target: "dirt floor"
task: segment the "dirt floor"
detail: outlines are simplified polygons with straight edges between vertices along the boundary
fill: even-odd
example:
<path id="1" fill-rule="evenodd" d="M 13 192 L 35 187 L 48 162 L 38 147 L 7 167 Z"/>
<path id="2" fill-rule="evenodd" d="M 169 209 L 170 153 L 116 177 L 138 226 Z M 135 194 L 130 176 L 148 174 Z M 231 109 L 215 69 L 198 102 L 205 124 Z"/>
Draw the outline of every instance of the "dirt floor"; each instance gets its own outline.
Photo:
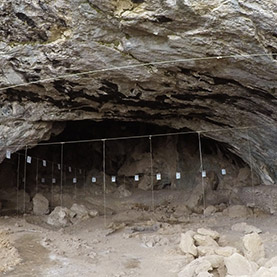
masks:
<path id="1" fill-rule="evenodd" d="M 9 259 L 0 259 L 0 266 L 1 276 L 25 277 L 38 276 L 51 277 L 55 276 L 130 277 L 177 277 L 179 273 L 188 262 L 188 257 L 181 252 L 179 246 L 181 234 L 189 230 L 196 230 L 202 227 L 209 228 L 216 231 L 220 234 L 222 244 L 235 247 L 243 252 L 241 239 L 246 234 L 242 231 L 233 231 L 232 226 L 236 223 L 243 222 L 258 227 L 262 231 L 260 235 L 264 244 L 266 260 L 277 255 L 277 230 L 276 226 L 277 216 L 261 213 L 250 214 L 246 216 L 232 217 L 223 212 L 219 211 L 207 216 L 200 214 L 188 212 L 182 202 L 182 192 L 167 190 L 155 192 L 155 211 L 151 210 L 153 201 L 151 192 L 141 191 L 132 191 L 132 195 L 120 198 L 115 193 L 107 197 L 107 217 L 103 216 L 103 210 L 98 216 L 79 219 L 65 227 L 50 226 L 47 222 L 48 215 L 36 216 L 31 214 L 19 215 L 4 215 L 0 217 L 0 230 L 6 243 L 0 246 L 3 251 L 3 245 L 7 246 L 7 252 Z M 103 194 L 90 200 L 101 205 Z M 183 205 L 183 210 L 178 210 Z"/>

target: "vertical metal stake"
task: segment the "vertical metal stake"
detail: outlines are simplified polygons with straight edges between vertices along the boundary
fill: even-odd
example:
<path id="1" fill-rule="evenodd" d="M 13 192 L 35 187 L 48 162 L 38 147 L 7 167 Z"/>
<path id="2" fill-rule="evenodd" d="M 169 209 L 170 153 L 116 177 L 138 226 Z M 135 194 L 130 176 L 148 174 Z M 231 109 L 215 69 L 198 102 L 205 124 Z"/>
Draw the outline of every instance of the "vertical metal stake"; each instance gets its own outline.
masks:
<path id="1" fill-rule="evenodd" d="M 25 156 L 24 171 L 24 184 L 23 199 L 23 210 L 25 214 L 26 210 L 26 194 L 25 196 L 26 192 L 26 182 L 27 176 L 26 178 L 27 170 L 27 150 L 28 146 L 26 144 L 25 149 Z"/>
<path id="2" fill-rule="evenodd" d="M 106 228 L 107 223 L 106 210 L 106 175 L 105 177 L 106 169 L 106 143 L 105 145 L 106 140 L 105 139 L 101 140 L 103 141 L 103 197 L 104 213 L 104 223 Z"/>
<path id="3" fill-rule="evenodd" d="M 151 201 L 152 211 L 154 212 L 155 207 L 154 206 L 155 202 L 154 204 L 154 185 L 153 176 L 154 178 L 153 173 L 153 156 L 152 141 L 152 137 L 150 134 L 149 138 L 150 154 L 150 174 L 151 190 Z"/>
<path id="4" fill-rule="evenodd" d="M 16 198 L 17 206 L 17 216 L 19 213 L 19 192 L 20 176 L 20 154 L 18 154 L 18 158 L 17 171 L 17 191 L 16 195 L 17 199 Z"/>
<path id="5" fill-rule="evenodd" d="M 201 136 L 201 132 L 198 132 L 199 149 L 200 162 L 201 176 L 203 195 L 203 207 L 205 211 L 206 206 L 205 191 L 205 187 L 203 173 L 203 158 L 202 153 Z"/>
<path id="6" fill-rule="evenodd" d="M 63 145 L 64 147 L 64 142 L 62 142 L 61 145 L 61 164 L 60 179 L 60 204 L 62 207 L 63 203 L 63 166 L 64 152 Z"/>

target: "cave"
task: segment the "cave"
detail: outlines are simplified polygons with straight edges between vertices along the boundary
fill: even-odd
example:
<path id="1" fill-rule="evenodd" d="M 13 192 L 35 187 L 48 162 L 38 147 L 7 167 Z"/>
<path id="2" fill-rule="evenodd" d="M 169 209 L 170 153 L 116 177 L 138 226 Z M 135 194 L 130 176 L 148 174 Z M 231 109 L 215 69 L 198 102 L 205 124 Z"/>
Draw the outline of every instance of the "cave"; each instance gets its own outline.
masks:
<path id="1" fill-rule="evenodd" d="M 0 178 L 2 194 L 1 199 L 2 213 L 20 212 L 30 212 L 32 208 L 31 200 L 37 193 L 41 193 L 49 198 L 51 211 L 60 204 L 70 207 L 73 201 L 82 196 L 86 188 L 94 188 L 101 191 L 104 183 L 103 168 L 105 166 L 105 185 L 107 190 L 114 191 L 119 188 L 134 191 L 148 191 L 171 190 L 193 192 L 197 187 L 202 186 L 201 179 L 205 180 L 205 191 L 215 195 L 205 205 L 222 202 L 231 203 L 225 188 L 235 187 L 242 170 L 249 174 L 242 180 L 238 180 L 245 186 L 253 184 L 253 177 L 258 182 L 257 176 L 250 176 L 251 170 L 243 160 L 231 151 L 230 147 L 226 144 L 201 135 L 199 140 L 199 134 L 189 129 L 175 130 L 177 129 L 141 122 L 129 122 L 109 120 L 98 122 L 90 120 L 57 122 L 53 126 L 52 134 L 47 141 L 43 141 L 33 146 L 25 146 L 19 151 L 2 161 Z M 65 192 L 73 199 L 66 204 L 60 200 Z M 218 201 L 214 202 L 217 192 L 225 194 L 223 198 L 219 197 Z M 27 202 L 22 204 L 22 199 L 18 201 L 18 194 Z M 201 149 L 201 156 L 199 149 L 199 141 Z M 185 196 L 183 201 L 189 201 Z M 196 204 L 203 205 L 202 201 Z"/>

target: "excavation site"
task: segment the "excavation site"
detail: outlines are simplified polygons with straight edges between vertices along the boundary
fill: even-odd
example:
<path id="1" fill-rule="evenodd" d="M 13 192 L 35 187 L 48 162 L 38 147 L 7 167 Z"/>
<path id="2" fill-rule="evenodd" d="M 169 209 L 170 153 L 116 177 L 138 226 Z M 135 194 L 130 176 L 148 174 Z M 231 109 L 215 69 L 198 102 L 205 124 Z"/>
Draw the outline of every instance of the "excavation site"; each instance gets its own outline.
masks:
<path id="1" fill-rule="evenodd" d="M 277 272 L 277 28 L 277 6 L 274 0 L 240 0 L 236 1 L 134 0 L 47 0 L 5 0 L 0 5 L 0 276 L 25 277 L 80 276 L 97 277 L 277 277 Z"/>

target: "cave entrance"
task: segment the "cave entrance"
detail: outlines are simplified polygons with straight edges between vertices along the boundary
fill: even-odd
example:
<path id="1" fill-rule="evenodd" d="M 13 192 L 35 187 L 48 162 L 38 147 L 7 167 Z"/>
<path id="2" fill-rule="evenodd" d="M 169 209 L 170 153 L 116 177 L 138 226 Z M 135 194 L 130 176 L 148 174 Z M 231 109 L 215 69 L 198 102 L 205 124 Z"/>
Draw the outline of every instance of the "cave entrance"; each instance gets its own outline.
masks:
<path id="1" fill-rule="evenodd" d="M 15 153 L 1 164 L 2 168 L 0 178 L 3 192 L 1 202 L 3 210 L 15 208 L 19 211 L 31 211 L 31 200 L 36 193 L 42 193 L 49 201 L 51 209 L 59 205 L 65 205 L 69 206 L 76 201 L 89 195 L 103 196 L 103 167 L 105 167 L 105 193 L 117 195 L 121 199 L 130 196 L 132 191 L 139 193 L 152 191 L 148 196 L 153 198 L 153 191 L 162 191 L 166 196 L 166 191 L 183 191 L 187 197 L 199 186 L 204 186 L 204 190 L 216 190 L 225 188 L 227 184 L 232 186 L 232 179 L 238 175 L 241 169 L 247 167 L 241 159 L 230 152 L 227 145 L 202 136 L 201 141 L 201 160 L 200 158 L 198 134 L 184 129 L 180 135 L 172 135 L 178 131 L 168 127 L 136 122 L 107 121 L 103 122 L 96 122 L 88 120 L 65 122 L 63 130 L 60 134 L 51 137 L 49 141 L 43 142 L 35 147 Z M 177 193 L 175 197 L 184 197 L 184 194 Z M 139 201 L 143 201 L 147 198 L 143 196 Z"/>

